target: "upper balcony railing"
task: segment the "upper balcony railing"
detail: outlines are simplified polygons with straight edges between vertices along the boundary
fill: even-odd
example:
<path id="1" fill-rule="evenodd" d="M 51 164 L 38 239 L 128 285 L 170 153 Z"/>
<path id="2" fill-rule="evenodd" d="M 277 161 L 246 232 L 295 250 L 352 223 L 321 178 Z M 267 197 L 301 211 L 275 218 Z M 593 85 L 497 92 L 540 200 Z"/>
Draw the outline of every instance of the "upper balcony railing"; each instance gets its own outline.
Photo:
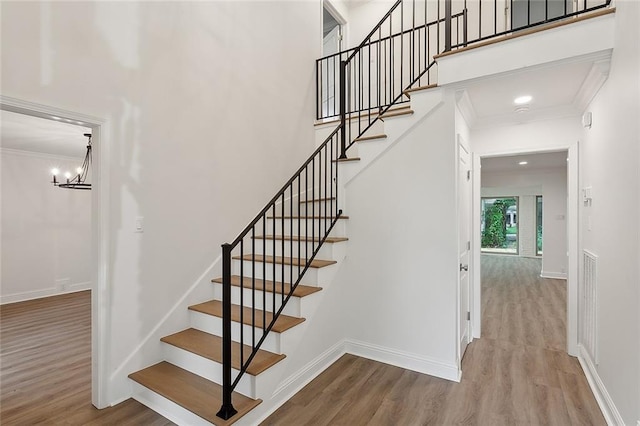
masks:
<path id="1" fill-rule="evenodd" d="M 408 88 L 433 84 L 438 80 L 434 56 L 450 50 L 511 33 L 579 15 L 609 6 L 611 0 L 476 0 L 450 1 L 398 0 L 359 46 L 318 59 L 316 65 L 316 118 L 320 120 L 340 117 L 341 94 L 340 81 L 341 65 L 346 62 L 345 81 L 345 113 L 351 115 L 358 113 L 362 116 L 373 112 L 377 113 L 386 109 L 391 105 L 408 101 L 408 97 L 401 94 Z"/>

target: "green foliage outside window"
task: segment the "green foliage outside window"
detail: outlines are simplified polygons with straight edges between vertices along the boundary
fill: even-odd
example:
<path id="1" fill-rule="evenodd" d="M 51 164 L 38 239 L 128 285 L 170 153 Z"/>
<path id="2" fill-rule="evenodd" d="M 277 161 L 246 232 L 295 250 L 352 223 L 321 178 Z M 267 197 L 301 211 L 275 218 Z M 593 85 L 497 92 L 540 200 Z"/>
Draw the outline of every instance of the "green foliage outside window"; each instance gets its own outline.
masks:
<path id="1" fill-rule="evenodd" d="M 493 248 L 499 248 L 504 247 L 506 240 L 506 212 L 508 207 L 507 200 L 498 199 L 485 210 L 485 226 L 484 231 L 482 234 L 482 247 Z"/>

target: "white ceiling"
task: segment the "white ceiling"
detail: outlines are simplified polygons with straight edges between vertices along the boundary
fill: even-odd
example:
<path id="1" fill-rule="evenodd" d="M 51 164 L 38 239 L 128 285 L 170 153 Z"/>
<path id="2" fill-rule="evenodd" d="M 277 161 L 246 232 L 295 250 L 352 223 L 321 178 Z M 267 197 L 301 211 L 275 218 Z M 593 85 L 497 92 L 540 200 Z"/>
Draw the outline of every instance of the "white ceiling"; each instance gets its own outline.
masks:
<path id="1" fill-rule="evenodd" d="M 61 120 L 50 120 L 2 110 L 0 114 L 0 147 L 4 148 L 78 158 L 83 158 L 86 152 L 87 139 L 83 133 L 90 133 L 92 129 Z"/>
<path id="2" fill-rule="evenodd" d="M 567 161 L 567 151 L 562 151 L 558 152 L 544 153 L 484 158 L 481 161 L 481 167 L 482 173 L 493 172 L 519 171 L 523 172 L 544 169 L 566 167 Z M 527 165 L 518 165 L 523 161 L 527 161 Z"/>
<path id="3" fill-rule="evenodd" d="M 600 87 L 592 85 L 594 59 L 574 62 L 556 63 L 551 66 L 542 66 L 469 82 L 465 87 L 471 108 L 464 112 L 472 127 L 519 123 L 545 119 L 580 115 L 586 106 L 586 102 L 596 93 L 589 93 Z M 533 97 L 526 112 L 516 112 L 515 97 L 529 94 Z"/>

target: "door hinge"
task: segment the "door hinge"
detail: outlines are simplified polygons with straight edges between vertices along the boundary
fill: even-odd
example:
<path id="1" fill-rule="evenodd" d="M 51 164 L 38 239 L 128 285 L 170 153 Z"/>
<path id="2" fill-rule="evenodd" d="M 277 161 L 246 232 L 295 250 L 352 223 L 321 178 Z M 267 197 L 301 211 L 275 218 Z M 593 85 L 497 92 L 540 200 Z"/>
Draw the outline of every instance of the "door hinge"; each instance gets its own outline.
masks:
<path id="1" fill-rule="evenodd" d="M 471 180 L 471 170 L 467 170 L 467 181 Z"/>
<path id="2" fill-rule="evenodd" d="M 469 240 L 467 243 L 467 250 L 471 250 L 471 244 Z"/>
<path id="3" fill-rule="evenodd" d="M 471 316 L 469 310 L 467 313 L 467 320 L 469 321 L 471 320 Z"/>

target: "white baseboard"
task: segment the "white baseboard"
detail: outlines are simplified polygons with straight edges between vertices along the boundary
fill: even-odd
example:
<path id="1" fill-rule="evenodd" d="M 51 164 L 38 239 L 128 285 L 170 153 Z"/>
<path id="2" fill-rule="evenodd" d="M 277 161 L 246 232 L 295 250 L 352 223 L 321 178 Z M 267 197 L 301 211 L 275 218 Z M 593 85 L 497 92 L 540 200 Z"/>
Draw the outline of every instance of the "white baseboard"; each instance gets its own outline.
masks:
<path id="1" fill-rule="evenodd" d="M 393 349 L 353 340 L 346 340 L 346 352 L 355 355 L 414 371 L 456 382 L 459 382 L 461 378 L 461 372 L 457 365 L 447 363 L 418 355 Z"/>
<path id="2" fill-rule="evenodd" d="M 345 341 L 340 341 L 331 347 L 307 364 L 302 368 L 282 381 L 282 382 L 274 392 L 271 400 L 265 401 L 236 422 L 238 426 L 259 424 L 295 395 L 299 391 L 339 359 L 345 352 Z"/>
<path id="3" fill-rule="evenodd" d="M 65 290 L 61 290 L 56 287 L 17 293 L 3 296 L 0 296 L 0 305 L 11 303 L 21 302 L 31 300 L 47 297 L 71 293 L 87 290 L 91 290 L 91 282 L 82 282 L 69 285 L 69 287 Z"/>
<path id="4" fill-rule="evenodd" d="M 542 271 L 540 275 L 540 277 L 544 278 L 555 279 L 561 279 L 566 280 L 567 278 L 567 273 L 557 272 Z"/>
<path id="5" fill-rule="evenodd" d="M 578 359 L 586 377 L 590 387 L 608 425 L 624 425 L 624 421 L 598 374 L 597 370 L 588 353 L 581 345 L 578 345 Z"/>

